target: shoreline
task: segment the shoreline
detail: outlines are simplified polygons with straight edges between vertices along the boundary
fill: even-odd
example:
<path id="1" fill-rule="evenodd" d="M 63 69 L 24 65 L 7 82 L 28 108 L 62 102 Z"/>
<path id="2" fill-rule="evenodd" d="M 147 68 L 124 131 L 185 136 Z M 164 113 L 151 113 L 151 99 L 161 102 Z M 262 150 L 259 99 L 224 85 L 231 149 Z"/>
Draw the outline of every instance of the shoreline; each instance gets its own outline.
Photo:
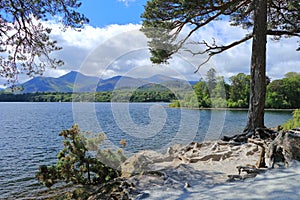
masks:
<path id="1" fill-rule="evenodd" d="M 92 195 L 87 199 L 94 200 L 103 197 L 107 194 L 112 195 L 128 193 L 131 199 L 149 199 L 154 200 L 165 199 L 169 200 L 198 199 L 211 199 L 216 198 L 220 199 L 245 198 L 245 194 L 252 198 L 270 198 L 289 197 L 294 198 L 300 195 L 298 180 L 300 177 L 300 162 L 293 162 L 290 167 L 277 167 L 273 169 L 266 168 L 254 176 L 248 174 L 244 175 L 238 172 L 238 166 L 253 166 L 258 160 L 260 153 L 260 148 L 256 145 L 251 143 L 247 143 L 239 145 L 218 140 L 199 143 L 194 142 L 188 145 L 174 145 L 164 154 L 149 150 L 141 151 L 130 157 L 122 164 L 122 177 L 107 185 L 112 185 L 121 183 L 125 189 L 116 193 L 111 188 L 107 192 L 105 184 L 97 186 L 93 189 Z M 46 196 L 39 196 L 40 199 L 55 199 L 59 194 L 52 191 L 52 198 L 42 198 L 47 196 L 47 192 L 42 195 Z M 230 180 L 230 176 L 239 177 L 243 177 L 235 180 Z M 113 186 L 119 188 L 119 185 Z M 234 191 L 233 193 L 227 191 Z"/>
<path id="2" fill-rule="evenodd" d="M 253 198 L 278 198 L 283 194 L 289 197 L 294 197 L 300 194 L 298 183 L 300 176 L 300 162 L 294 161 L 287 167 L 279 165 L 273 169 L 256 167 L 258 161 L 261 153 L 261 149 L 256 143 L 244 143 L 228 142 L 220 140 L 212 140 L 201 142 L 192 142 L 186 145 L 180 144 L 176 144 L 168 148 L 167 152 L 163 154 L 153 150 L 142 150 L 128 158 L 121 166 L 122 176 L 114 180 L 110 183 L 90 187 L 86 187 L 91 196 L 87 199 L 93 200 L 106 195 L 111 195 L 128 194 L 131 199 L 161 199 L 176 200 L 206 198 L 210 199 L 216 197 L 223 199 L 224 198 L 244 197 L 243 195 L 247 192 Z M 67 196 L 77 190 L 84 190 L 84 186 L 75 186 L 45 191 L 27 198 L 35 198 L 53 200 L 62 195 Z M 116 192 L 113 188 L 120 188 L 120 185 L 125 188 Z M 237 196 L 227 192 L 231 190 L 237 192 Z M 291 189 L 294 193 L 284 192 Z M 269 189 L 260 191 L 261 187 Z M 292 182 L 290 176 L 293 175 Z M 281 188 L 283 191 L 278 192 Z"/>
<path id="3" fill-rule="evenodd" d="M 166 104 L 171 102 L 121 102 L 123 101 L 117 102 L 105 101 L 101 102 L 85 101 L 56 101 L 52 102 L 40 101 L 0 101 L 0 103 L 120 103 L 139 104 Z M 248 111 L 248 108 L 206 108 L 195 108 L 183 107 L 179 107 L 163 106 L 166 108 L 182 109 L 193 110 L 207 110 L 234 111 Z M 263 110 L 268 111 L 284 111 L 291 112 L 300 108 L 284 108 L 280 109 L 270 108 L 266 108 Z"/>
<path id="4" fill-rule="evenodd" d="M 215 110 L 219 111 L 217 110 L 224 111 L 248 111 L 248 108 L 195 108 L 181 107 L 177 107 L 165 106 L 168 108 L 181 109 L 198 110 Z M 297 109 L 298 108 L 292 109 L 277 109 L 271 108 L 267 108 L 263 110 L 268 111 L 284 111 L 291 112 Z"/>

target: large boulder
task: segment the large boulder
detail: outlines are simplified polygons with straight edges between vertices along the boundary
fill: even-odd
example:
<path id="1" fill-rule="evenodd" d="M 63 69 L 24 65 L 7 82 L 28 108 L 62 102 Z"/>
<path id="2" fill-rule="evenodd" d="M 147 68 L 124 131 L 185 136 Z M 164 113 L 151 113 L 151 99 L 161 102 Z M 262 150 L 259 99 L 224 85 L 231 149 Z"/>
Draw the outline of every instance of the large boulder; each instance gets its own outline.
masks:
<path id="1" fill-rule="evenodd" d="M 130 177 L 134 175 L 141 174 L 153 171 L 155 170 L 152 166 L 155 162 L 155 164 L 163 162 L 169 162 L 173 160 L 173 158 L 169 155 L 164 155 L 158 152 L 150 150 L 145 150 L 137 153 L 127 159 L 121 166 L 122 173 L 122 177 Z"/>
<path id="2" fill-rule="evenodd" d="M 296 160 L 300 161 L 300 131 L 298 130 L 291 130 L 287 131 L 284 131 L 280 132 L 278 136 L 276 137 L 274 141 L 269 144 L 268 149 L 266 153 L 266 162 L 268 166 L 273 168 L 276 164 L 288 166 L 293 161 L 291 160 Z"/>

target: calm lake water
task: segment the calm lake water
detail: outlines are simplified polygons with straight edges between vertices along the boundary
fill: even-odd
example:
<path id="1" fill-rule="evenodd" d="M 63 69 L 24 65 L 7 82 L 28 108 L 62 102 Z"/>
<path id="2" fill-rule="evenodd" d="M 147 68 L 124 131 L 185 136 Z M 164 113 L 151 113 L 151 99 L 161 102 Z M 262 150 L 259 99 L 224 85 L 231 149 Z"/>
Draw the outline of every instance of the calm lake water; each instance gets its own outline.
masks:
<path id="1" fill-rule="evenodd" d="M 62 138 L 58 136 L 59 132 L 64 129 L 68 129 L 75 123 L 79 124 L 80 128 L 85 131 L 98 132 L 106 132 L 108 139 L 108 144 L 112 147 L 120 147 L 119 143 L 121 139 L 126 139 L 127 143 L 125 150 L 126 154 L 131 154 L 140 150 L 150 149 L 160 151 L 164 151 L 170 146 L 176 143 L 181 143 L 186 144 L 192 141 L 201 141 L 209 139 L 216 139 L 223 135 L 231 135 L 239 133 L 243 130 L 247 117 L 247 111 L 225 111 L 195 110 L 166 108 L 167 104 L 161 103 L 134 103 L 130 104 L 124 103 L 0 103 L 0 199 L 13 199 L 23 196 L 31 196 L 39 190 L 45 190 L 46 188 L 39 184 L 35 178 L 35 176 L 39 165 L 50 165 L 56 163 L 56 155 L 62 147 L 61 142 Z M 273 127 L 283 123 L 292 116 L 291 112 L 283 111 L 266 111 L 265 116 L 266 126 Z"/>

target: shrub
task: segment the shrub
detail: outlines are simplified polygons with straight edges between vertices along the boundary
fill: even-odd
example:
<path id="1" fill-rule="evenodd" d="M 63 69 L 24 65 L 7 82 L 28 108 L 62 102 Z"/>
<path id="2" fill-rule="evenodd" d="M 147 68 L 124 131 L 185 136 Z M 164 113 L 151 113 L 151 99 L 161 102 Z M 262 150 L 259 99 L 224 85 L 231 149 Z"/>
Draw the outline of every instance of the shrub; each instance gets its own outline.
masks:
<path id="1" fill-rule="evenodd" d="M 284 124 L 283 125 L 283 129 L 286 130 L 295 128 L 300 127 L 300 109 L 297 109 L 293 111 L 293 118 L 289 120 Z"/>
<path id="2" fill-rule="evenodd" d="M 88 147 L 89 147 L 91 151 L 98 151 L 97 154 L 102 153 L 98 148 L 99 144 L 106 139 L 105 134 L 99 134 L 87 139 L 81 132 L 77 125 L 73 125 L 71 129 L 67 130 L 63 130 L 59 135 L 64 137 L 63 144 L 63 149 L 57 154 L 58 161 L 55 166 L 47 166 L 43 165 L 39 167 L 39 170 L 36 176 L 38 180 L 46 186 L 50 187 L 59 181 L 72 182 L 75 184 L 84 184 L 82 185 L 96 184 L 106 182 L 120 175 L 119 174 L 118 171 L 114 168 L 105 164 L 96 158 L 89 152 Z M 117 157 L 120 157 L 120 155 L 124 156 L 122 152 L 118 151 Z M 111 155 L 117 154 L 112 151 L 110 151 Z M 123 156 L 119 161 L 124 160 Z"/>

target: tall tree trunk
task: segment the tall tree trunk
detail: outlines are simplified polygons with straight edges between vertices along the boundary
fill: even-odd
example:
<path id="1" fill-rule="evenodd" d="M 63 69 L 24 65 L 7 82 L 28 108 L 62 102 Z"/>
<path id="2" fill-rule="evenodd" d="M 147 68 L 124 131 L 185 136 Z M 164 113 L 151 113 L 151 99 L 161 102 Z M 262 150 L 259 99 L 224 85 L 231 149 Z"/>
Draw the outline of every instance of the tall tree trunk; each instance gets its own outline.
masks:
<path id="1" fill-rule="evenodd" d="M 251 67 L 250 94 L 250 98 L 248 114 L 248 121 L 244 132 L 248 133 L 250 132 L 254 132 L 256 128 L 264 127 L 264 110 L 266 95 L 266 59 L 267 27 L 267 0 L 254 0 L 254 17 L 253 40 L 252 46 Z"/>

